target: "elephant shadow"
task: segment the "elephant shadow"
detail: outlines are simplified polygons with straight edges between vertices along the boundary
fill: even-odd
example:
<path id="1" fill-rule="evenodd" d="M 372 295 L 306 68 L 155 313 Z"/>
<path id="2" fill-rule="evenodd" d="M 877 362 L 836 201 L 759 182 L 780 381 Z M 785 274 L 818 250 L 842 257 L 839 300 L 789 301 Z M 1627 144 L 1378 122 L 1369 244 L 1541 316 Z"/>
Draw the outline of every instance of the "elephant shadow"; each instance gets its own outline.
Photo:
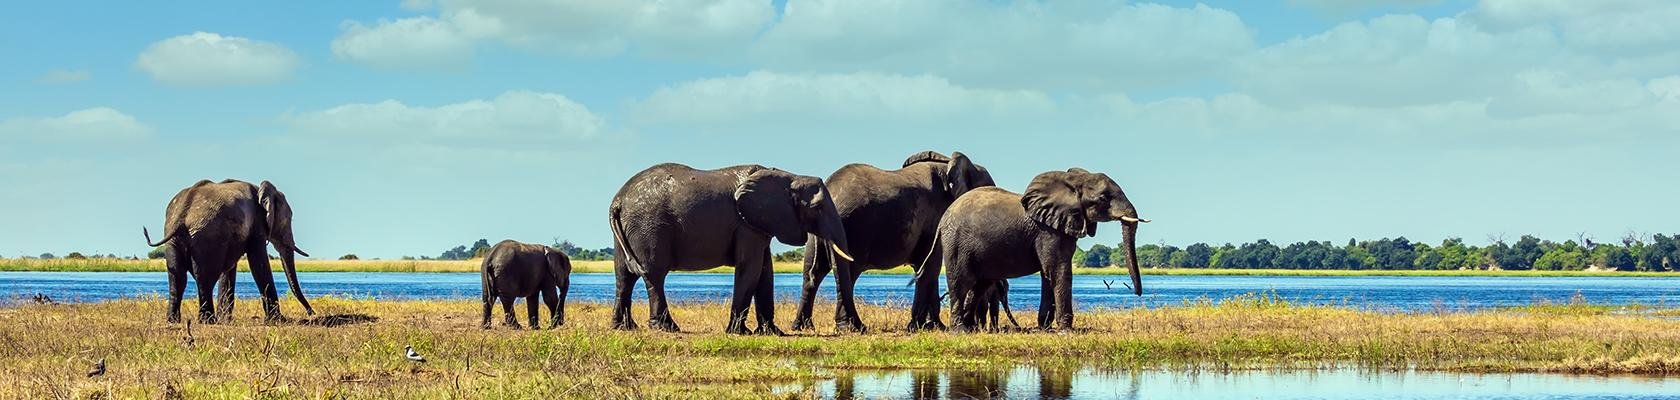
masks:
<path id="1" fill-rule="evenodd" d="M 378 322 L 378 318 L 370 315 L 364 314 L 348 313 L 346 314 L 335 314 L 303 319 L 298 321 L 298 325 L 313 326 L 317 326 L 331 328 L 347 325 Z"/>

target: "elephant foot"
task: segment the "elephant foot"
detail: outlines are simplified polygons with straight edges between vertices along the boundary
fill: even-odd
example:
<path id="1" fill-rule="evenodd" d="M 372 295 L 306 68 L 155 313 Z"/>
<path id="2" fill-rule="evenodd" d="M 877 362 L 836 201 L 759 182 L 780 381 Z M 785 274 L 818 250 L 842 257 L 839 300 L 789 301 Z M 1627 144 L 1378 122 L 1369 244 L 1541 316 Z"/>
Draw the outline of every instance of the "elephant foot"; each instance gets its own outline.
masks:
<path id="1" fill-rule="evenodd" d="M 639 329 L 637 325 L 630 321 L 624 320 L 625 321 L 620 321 L 614 324 L 613 329 L 617 330 L 628 331 L 633 331 Z"/>
<path id="2" fill-rule="evenodd" d="M 177 324 L 182 322 L 182 316 L 178 313 L 172 313 L 166 315 L 166 322 L 172 324 Z"/>
<path id="3" fill-rule="evenodd" d="M 489 321 L 485 321 L 480 324 L 480 328 L 486 330 L 491 329 L 492 325 Z"/>
<path id="4" fill-rule="evenodd" d="M 563 320 L 555 319 L 550 321 L 550 323 L 547 329 L 555 329 L 560 327 L 564 324 Z"/>
<path id="5" fill-rule="evenodd" d="M 807 316 L 800 316 L 795 319 L 791 327 L 792 330 L 798 332 L 814 330 L 814 324 L 810 316 L 806 315 Z"/>
<path id="6" fill-rule="evenodd" d="M 867 327 L 859 320 L 855 318 L 850 319 L 840 320 L 836 321 L 836 333 L 856 333 L 861 334 L 867 332 Z"/>
<path id="7" fill-rule="evenodd" d="M 932 331 L 943 331 L 948 329 L 942 323 L 935 321 L 931 322 L 925 321 L 913 321 L 907 326 L 907 330 L 911 332 Z"/>
<path id="8" fill-rule="evenodd" d="M 742 335 L 749 335 L 754 333 L 746 328 L 745 328 L 744 324 L 736 324 L 732 323 L 726 328 L 725 332 L 729 334 Z"/>
<path id="9" fill-rule="evenodd" d="M 214 325 L 219 323 L 218 319 L 213 316 L 209 315 L 200 315 L 198 320 L 201 325 Z"/>
<path id="10" fill-rule="evenodd" d="M 788 335 L 773 323 L 761 323 L 758 330 L 754 332 L 760 335 L 777 336 L 786 336 Z"/>
<path id="11" fill-rule="evenodd" d="M 677 325 L 673 320 L 666 319 L 664 320 L 649 320 L 648 325 L 649 329 L 666 332 L 671 332 L 675 333 L 680 331 Z"/>
<path id="12" fill-rule="evenodd" d="M 517 321 L 507 320 L 502 323 L 503 326 L 516 330 L 524 329 Z"/>

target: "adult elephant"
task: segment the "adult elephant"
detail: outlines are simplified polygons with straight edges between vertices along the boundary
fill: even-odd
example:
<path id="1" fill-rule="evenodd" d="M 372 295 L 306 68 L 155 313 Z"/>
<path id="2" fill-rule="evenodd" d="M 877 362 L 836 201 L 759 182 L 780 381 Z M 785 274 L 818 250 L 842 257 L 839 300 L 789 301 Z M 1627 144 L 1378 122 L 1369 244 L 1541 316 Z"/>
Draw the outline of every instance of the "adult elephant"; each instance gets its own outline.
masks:
<path id="1" fill-rule="evenodd" d="M 1073 319 L 1072 290 L 1072 258 L 1078 238 L 1094 235 L 1099 222 L 1121 220 L 1127 262 L 1135 294 L 1141 295 L 1142 291 L 1135 248 L 1136 232 L 1138 224 L 1149 221 L 1141 218 L 1118 184 L 1104 174 L 1074 168 L 1066 171 L 1047 172 L 1034 177 L 1024 194 L 1019 195 L 999 188 L 980 188 L 956 200 L 940 223 L 938 250 L 946 268 L 947 284 L 953 307 L 952 317 L 958 330 L 971 331 L 979 327 L 980 313 L 991 299 L 980 285 L 1040 272 L 1043 287 L 1039 315 L 1039 327 L 1050 330 L 1071 328 Z M 926 268 L 919 273 L 938 273 Z"/>
<path id="2" fill-rule="evenodd" d="M 918 271 L 925 267 L 940 218 L 954 200 L 975 188 L 995 185 L 989 172 L 958 151 L 949 157 L 933 151 L 924 151 L 907 157 L 900 169 L 888 171 L 864 164 L 848 164 L 832 174 L 827 181 L 837 210 L 844 225 L 855 261 L 837 260 L 821 238 L 808 240 L 805 248 L 804 281 L 797 315 L 793 327 L 796 331 L 812 329 L 812 310 L 818 287 L 832 269 L 835 273 L 837 294 L 835 317 L 837 331 L 861 332 L 867 329 L 859 317 L 854 301 L 854 286 L 861 273 L 867 270 L 892 268 L 908 264 Z M 909 330 L 945 327 L 939 316 L 938 274 L 927 274 L 916 281 Z M 937 271 L 938 259 L 930 261 Z"/>
<path id="3" fill-rule="evenodd" d="M 614 196 L 609 212 L 615 243 L 616 302 L 613 323 L 616 329 L 636 329 L 630 317 L 631 292 L 637 280 L 645 277 L 650 307 L 649 327 L 657 330 L 678 331 L 678 327 L 669 314 L 663 286 L 669 271 L 698 271 L 726 265 L 735 265 L 734 286 L 727 333 L 748 333 L 746 322 L 748 303 L 756 307 L 757 333 L 783 334 L 774 322 L 773 283 L 769 243 L 771 237 L 791 246 L 805 245 L 808 234 L 827 240 L 838 256 L 847 259 L 847 238 L 831 197 L 821 179 L 757 165 L 741 165 L 712 170 L 697 170 L 681 164 L 667 163 L 651 167 L 633 176 Z"/>
<path id="4" fill-rule="evenodd" d="M 309 257 L 295 243 L 292 231 L 292 210 L 284 194 L 267 180 L 256 185 L 231 179 L 215 183 L 204 179 L 176 194 L 167 206 L 163 235 L 159 241 L 153 243 L 148 230 L 142 229 L 150 246 L 165 246 L 170 298 L 167 321 L 180 322 L 180 305 L 189 271 L 196 283 L 199 300 L 199 322 L 208 324 L 230 317 L 232 312 L 238 259 L 244 255 L 262 299 L 265 318 L 269 321 L 282 321 L 267 250 L 268 244 L 273 244 L 279 253 L 291 293 L 310 316 L 313 312 L 300 287 L 296 274 L 294 253 Z M 218 299 L 212 300 L 213 291 Z"/>

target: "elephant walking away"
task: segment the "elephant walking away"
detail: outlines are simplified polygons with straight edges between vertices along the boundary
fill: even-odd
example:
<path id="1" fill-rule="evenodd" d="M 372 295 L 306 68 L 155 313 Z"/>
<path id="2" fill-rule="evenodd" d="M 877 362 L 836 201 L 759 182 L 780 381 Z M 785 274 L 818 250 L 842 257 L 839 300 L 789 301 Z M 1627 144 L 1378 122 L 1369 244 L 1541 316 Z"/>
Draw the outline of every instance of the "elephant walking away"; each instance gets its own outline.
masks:
<path id="1" fill-rule="evenodd" d="M 864 164 L 848 164 L 831 175 L 827 183 L 846 232 L 854 262 L 835 258 L 828 243 L 819 238 L 808 240 L 805 246 L 804 279 L 798 311 L 793 327 L 796 331 L 813 329 L 812 310 L 818 288 L 827 274 L 834 270 L 836 283 L 835 330 L 861 332 L 866 328 L 856 312 L 853 286 L 865 270 L 892 268 L 908 264 L 918 271 L 931 264 L 938 270 L 938 258 L 928 257 L 940 218 L 953 201 L 974 188 L 992 186 L 994 181 L 988 171 L 958 151 L 948 157 L 933 151 L 924 151 L 907 157 L 900 169 L 888 171 Z M 926 275 L 914 283 L 916 287 L 908 329 L 945 328 L 939 317 L 938 273 Z"/>
<path id="2" fill-rule="evenodd" d="M 197 285 L 200 323 L 210 324 L 232 315 L 238 259 L 244 255 L 261 298 L 266 321 L 282 321 L 267 250 L 268 244 L 273 244 L 279 255 L 292 294 L 310 316 L 314 314 L 297 281 L 294 254 L 309 255 L 295 245 L 292 229 L 292 210 L 285 195 L 267 180 L 258 185 L 231 179 L 219 182 L 202 180 L 176 194 L 167 206 L 163 234 L 160 240 L 153 243 L 148 230 L 142 229 L 147 241 L 152 247 L 165 246 L 170 302 L 166 317 L 169 322 L 180 322 L 180 305 L 189 272 Z"/>
<path id="3" fill-rule="evenodd" d="M 539 295 L 551 314 L 549 328 L 561 326 L 564 322 L 564 303 L 569 287 L 569 275 L 572 269 L 569 259 L 563 252 L 544 245 L 522 243 L 511 240 L 505 240 L 496 244 L 485 256 L 481 270 L 483 310 L 481 328 L 490 329 L 493 303 L 499 299 L 505 314 L 503 324 L 516 329 L 520 328 L 513 309 L 513 303 L 516 298 L 524 298 L 531 330 L 540 329 L 537 303 Z"/>
<path id="4" fill-rule="evenodd" d="M 1118 185 L 1106 175 L 1074 168 L 1066 171 L 1047 172 L 1034 177 L 1024 194 L 1019 195 L 999 188 L 979 188 L 957 200 L 943 217 L 939 227 L 939 242 L 936 246 L 946 268 L 947 285 L 952 299 L 952 318 L 958 330 L 970 331 L 978 327 L 986 296 L 979 296 L 983 283 L 1040 273 L 1043 287 L 1039 311 L 1039 327 L 1046 329 L 1067 329 L 1072 327 L 1072 256 L 1078 238 L 1094 235 L 1099 222 L 1122 221 L 1124 247 L 1135 294 L 1141 295 L 1142 289 L 1135 248 L 1136 232 L 1138 224 L 1149 221 L 1138 217 L 1137 210 Z M 917 273 L 938 273 L 925 268 Z"/>
<path id="5" fill-rule="evenodd" d="M 712 170 L 697 170 L 684 165 L 668 163 L 653 166 L 631 177 L 615 196 L 608 211 L 615 242 L 616 301 L 613 322 L 616 329 L 636 329 L 630 313 L 631 292 L 637 280 L 645 277 L 650 309 L 649 326 L 653 329 L 676 332 L 679 328 L 670 315 L 663 286 L 669 271 L 699 271 L 726 265 L 736 266 L 727 332 L 741 334 L 750 332 L 746 325 L 748 304 L 754 305 L 757 319 L 756 332 L 782 334 L 774 321 L 773 277 L 769 243 L 771 237 L 794 247 L 806 244 L 808 234 L 827 241 L 838 257 L 849 260 L 847 238 L 831 197 L 821 179 L 757 165 L 741 165 Z"/>

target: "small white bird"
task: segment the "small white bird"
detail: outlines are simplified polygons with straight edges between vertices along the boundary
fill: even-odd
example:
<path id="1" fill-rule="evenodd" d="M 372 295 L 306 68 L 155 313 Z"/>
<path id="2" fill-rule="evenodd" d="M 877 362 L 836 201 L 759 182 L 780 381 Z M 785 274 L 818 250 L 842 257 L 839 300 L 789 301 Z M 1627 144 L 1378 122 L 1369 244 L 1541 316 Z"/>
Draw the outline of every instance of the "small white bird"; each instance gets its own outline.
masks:
<path id="1" fill-rule="evenodd" d="M 410 346 L 405 346 L 406 352 L 405 356 L 408 360 L 416 362 L 425 363 L 426 359 L 419 354 Z"/>
<path id="2" fill-rule="evenodd" d="M 91 378 L 93 377 L 102 376 L 106 371 L 106 362 L 104 358 L 101 358 L 87 374 L 87 377 Z"/>

